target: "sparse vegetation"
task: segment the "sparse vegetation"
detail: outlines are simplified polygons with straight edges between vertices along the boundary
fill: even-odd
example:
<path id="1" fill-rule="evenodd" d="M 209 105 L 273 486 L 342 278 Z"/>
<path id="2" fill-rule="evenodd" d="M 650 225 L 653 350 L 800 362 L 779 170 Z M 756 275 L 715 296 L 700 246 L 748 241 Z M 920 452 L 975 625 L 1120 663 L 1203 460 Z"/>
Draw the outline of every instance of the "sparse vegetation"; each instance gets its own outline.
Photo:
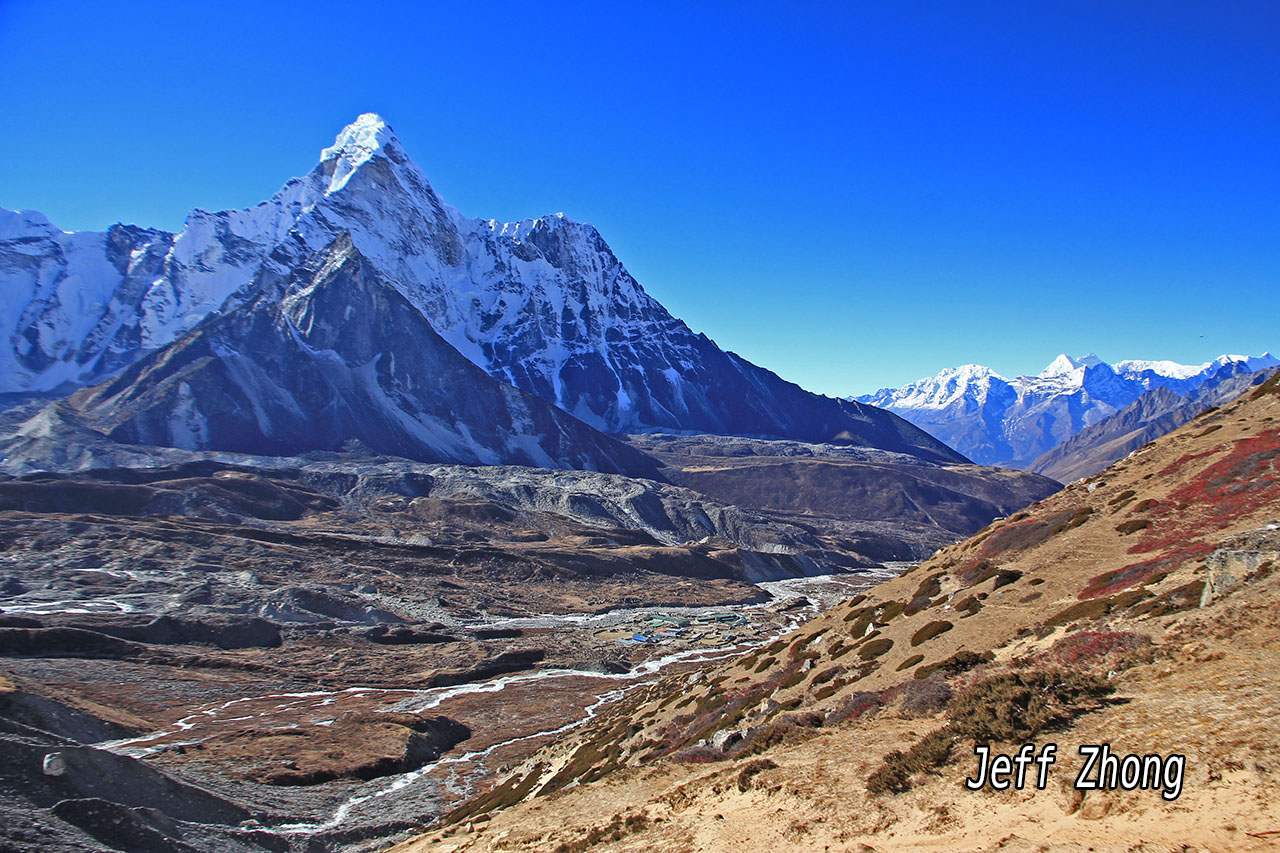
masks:
<path id="1" fill-rule="evenodd" d="M 535 765 L 525 776 L 514 775 L 486 794 L 465 802 L 443 819 L 442 823 L 447 825 L 461 823 L 492 811 L 508 807 L 523 800 L 533 789 L 539 780 L 544 765 L 540 763 Z"/>
<path id="2" fill-rule="evenodd" d="M 900 793 L 910 789 L 912 775 L 931 770 L 944 764 L 949 757 L 954 739 L 945 729 L 939 729 L 927 735 L 905 753 L 895 750 L 886 756 L 882 765 L 868 779 L 867 788 L 871 794 Z"/>
<path id="3" fill-rule="evenodd" d="M 640 832 L 649 826 L 649 819 L 644 814 L 635 814 L 624 816 L 618 813 L 606 825 L 593 827 L 582 837 L 570 842 L 563 842 L 554 848 L 555 853 L 580 853 L 602 843 L 620 840 L 630 834 Z"/>
<path id="4" fill-rule="evenodd" d="M 902 608 L 903 615 L 910 616 L 930 606 L 932 599 L 940 593 L 942 573 L 938 573 L 929 577 L 920 584 L 912 597 L 911 601 Z"/>
<path id="5" fill-rule="evenodd" d="M 1044 624 L 1047 634 L 1055 627 L 1075 623 L 1092 621 L 1135 604 L 1148 596 L 1144 589 L 1139 588 L 1105 598 L 1086 599 L 1068 607 L 1047 619 Z"/>
<path id="6" fill-rule="evenodd" d="M 1127 535 L 1150 527 L 1152 523 L 1150 519 L 1132 519 L 1115 526 L 1115 530 L 1123 535 Z"/>
<path id="7" fill-rule="evenodd" d="M 831 680 L 837 676 L 845 672 L 846 668 L 842 666 L 834 666 L 816 674 L 811 681 L 811 685 L 816 686 L 821 685 Z"/>
<path id="8" fill-rule="evenodd" d="M 1262 384 L 1254 391 L 1250 397 L 1251 400 L 1258 400 L 1268 395 L 1275 395 L 1280 396 L 1280 373 L 1278 373 Z"/>
<path id="9" fill-rule="evenodd" d="M 1084 523 L 1093 513 L 1092 507 L 1086 505 L 1080 507 L 1073 513 L 1069 519 L 1053 528 L 1053 534 L 1057 534 L 1078 527 Z"/>
<path id="10" fill-rule="evenodd" d="M 1133 564 L 1095 576 L 1077 596 L 1081 599 L 1098 598 L 1134 587 L 1139 587 L 1158 582 L 1168 575 L 1176 564 L 1176 560 L 1166 556 Z"/>
<path id="11" fill-rule="evenodd" d="M 1042 663 L 1078 668 L 1105 662 L 1112 669 L 1136 651 L 1150 647 L 1151 643 L 1148 636 L 1130 631 L 1078 631 L 1056 641 L 1040 658 Z"/>
<path id="12" fill-rule="evenodd" d="M 871 692 L 862 691 L 850 694 L 838 708 L 832 710 L 827 716 L 827 725 L 836 725 L 845 721 L 857 719 L 880 708 L 883 703 L 879 695 Z"/>
<path id="13" fill-rule="evenodd" d="M 923 654 L 914 654 L 903 661 L 896 669 L 896 671 L 902 671 L 914 667 L 925 659 Z"/>
<path id="14" fill-rule="evenodd" d="M 1027 672 L 1004 673 L 982 680 L 956 698 L 948 708 L 949 728 L 953 735 L 981 742 L 1021 742 L 1054 725 L 1067 721 L 1115 690 L 1106 680 L 1090 674 L 1052 669 Z"/>
<path id="15" fill-rule="evenodd" d="M 1108 502 L 1109 506 L 1119 509 L 1135 497 L 1136 493 L 1133 489 L 1128 489 L 1123 491 L 1114 498 Z"/>
<path id="16" fill-rule="evenodd" d="M 995 654 L 989 652 L 981 653 L 965 650 L 960 650 L 948 658 L 938 662 L 922 667 L 915 672 L 914 679 L 925 679 L 937 673 L 950 674 L 957 674 L 965 672 L 993 659 Z"/>
<path id="17" fill-rule="evenodd" d="M 1133 606 L 1129 613 L 1135 618 L 1145 618 L 1163 616 L 1198 607 L 1206 584 L 1203 580 L 1193 580 L 1153 599 Z"/>
<path id="18" fill-rule="evenodd" d="M 677 763 L 687 764 L 700 763 L 707 763 L 725 760 L 726 756 L 723 751 L 704 745 L 695 745 L 674 753 L 671 758 Z"/>
<path id="19" fill-rule="evenodd" d="M 952 629 L 954 624 L 946 620 L 936 620 L 928 623 L 913 634 L 910 643 L 912 647 L 917 646 Z"/>
<path id="20" fill-rule="evenodd" d="M 951 700 L 947 708 L 948 724 L 924 737 L 906 752 L 894 751 L 886 756 L 881 766 L 868 777 L 867 788 L 871 794 L 899 793 L 910 789 L 914 775 L 945 765 L 956 739 L 971 739 L 978 742 L 1022 742 L 1093 707 L 1114 690 L 1105 680 L 1092 675 L 1056 670 L 1006 673 L 985 679 Z"/>
<path id="21" fill-rule="evenodd" d="M 1023 575 L 1022 571 L 1012 570 L 1002 570 L 996 573 L 993 589 L 998 589 L 1018 581 Z"/>
<path id="22" fill-rule="evenodd" d="M 860 647 L 858 654 L 864 660 L 869 660 L 880 657 L 889 651 L 893 645 L 893 640 L 888 638 L 879 638 L 864 644 Z"/>
<path id="23" fill-rule="evenodd" d="M 769 656 L 760 661 L 752 671 L 756 673 L 762 673 L 776 663 L 777 657 Z"/>
<path id="24" fill-rule="evenodd" d="M 907 681 L 891 691 L 900 698 L 899 710 L 906 716 L 931 716 L 946 707 L 954 694 L 940 673 L 927 678 Z"/>
<path id="25" fill-rule="evenodd" d="M 747 762 L 739 773 L 737 779 L 737 786 L 739 791 L 746 792 L 752 788 L 754 778 L 761 773 L 779 767 L 774 761 L 764 758 L 757 758 Z"/>

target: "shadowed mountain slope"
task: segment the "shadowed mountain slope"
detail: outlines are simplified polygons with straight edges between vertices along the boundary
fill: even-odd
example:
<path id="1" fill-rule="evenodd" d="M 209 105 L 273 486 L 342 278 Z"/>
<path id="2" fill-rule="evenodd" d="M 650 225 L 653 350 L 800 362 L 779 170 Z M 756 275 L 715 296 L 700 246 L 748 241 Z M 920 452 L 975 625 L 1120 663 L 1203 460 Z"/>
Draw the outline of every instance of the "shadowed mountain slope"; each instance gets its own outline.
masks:
<path id="1" fill-rule="evenodd" d="M 339 450 L 354 440 L 375 452 L 424 461 L 600 470 L 643 476 L 654 472 L 652 461 L 539 399 L 493 379 L 458 354 L 396 289 L 389 286 L 347 239 L 340 238 L 328 249 L 286 275 L 263 271 L 256 295 L 226 313 L 216 314 L 170 346 L 148 356 L 108 383 L 76 394 L 72 401 L 87 421 L 111 439 L 126 443 L 283 456 L 314 450 Z"/>

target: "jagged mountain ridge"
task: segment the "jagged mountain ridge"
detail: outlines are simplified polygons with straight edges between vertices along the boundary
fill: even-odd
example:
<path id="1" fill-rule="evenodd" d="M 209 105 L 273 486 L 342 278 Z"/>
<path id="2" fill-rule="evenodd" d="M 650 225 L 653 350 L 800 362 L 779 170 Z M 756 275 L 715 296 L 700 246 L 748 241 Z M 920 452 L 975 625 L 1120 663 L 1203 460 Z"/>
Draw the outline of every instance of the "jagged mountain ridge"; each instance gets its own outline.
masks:
<path id="1" fill-rule="evenodd" d="M 893 411 L 981 464 L 1026 468 L 1036 459 L 1083 430 L 1124 409 L 1145 393 L 1161 387 L 1183 397 L 1237 376 L 1280 364 L 1269 352 L 1257 357 L 1227 354 L 1203 365 L 1183 365 L 1168 361 L 1123 360 L 1110 365 L 1092 354 L 1077 359 L 1061 354 L 1037 376 L 1020 376 L 1009 380 L 985 366 L 973 364 L 950 368 L 897 389 L 884 389 L 855 399 Z"/>
<path id="2" fill-rule="evenodd" d="M 1275 367 L 1207 383 L 1186 395 L 1180 395 L 1168 388 L 1158 387 L 1143 394 L 1131 404 L 1110 417 L 1086 428 L 1032 462 L 1027 469 L 1064 482 L 1070 482 L 1096 473 L 1127 454 L 1188 422 L 1207 409 L 1230 401 L 1250 387 L 1261 384 L 1276 373 Z"/>
<path id="3" fill-rule="evenodd" d="M 288 182 L 273 198 L 250 209 L 212 213 L 196 209 L 178 234 L 117 224 L 103 234 L 63 233 L 38 213 L 0 211 L 0 273 L 10 295 L 0 309 L 0 329 L 9 343 L 0 349 L 0 392 L 36 392 L 71 389 L 108 379 L 143 356 L 173 342 L 214 311 L 227 310 L 253 296 L 252 282 L 262 267 L 282 275 L 346 232 L 357 251 L 428 320 L 443 339 L 491 376 L 553 403 L 581 420 L 607 432 L 696 431 L 858 444 L 917 454 L 940 461 L 964 461 L 959 455 L 908 423 L 872 407 L 811 394 L 694 333 L 643 291 L 593 227 L 557 215 L 511 223 L 466 218 L 441 200 L 383 120 L 367 113 L 341 132 L 310 174 Z"/>
<path id="4" fill-rule="evenodd" d="M 396 289 L 386 283 L 344 235 L 314 258 L 284 276 L 266 268 L 256 281 L 256 295 L 231 310 L 215 313 L 175 343 L 136 362 L 115 379 L 73 395 L 70 402 L 92 426 L 116 442 L 282 456 L 315 450 L 338 451 L 353 439 L 378 453 L 425 461 L 599 470 L 651 477 L 657 467 L 643 455 L 537 398 L 487 376 L 446 343 Z"/>

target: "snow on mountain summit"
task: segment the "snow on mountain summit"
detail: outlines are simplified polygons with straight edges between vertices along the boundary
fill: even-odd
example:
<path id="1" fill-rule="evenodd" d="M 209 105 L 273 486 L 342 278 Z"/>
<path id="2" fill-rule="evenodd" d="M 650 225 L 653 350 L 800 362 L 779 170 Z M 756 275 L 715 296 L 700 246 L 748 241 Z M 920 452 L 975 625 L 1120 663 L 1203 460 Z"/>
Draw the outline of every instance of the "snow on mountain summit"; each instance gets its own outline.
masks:
<path id="1" fill-rule="evenodd" d="M 1200 365 L 1185 365 L 1170 361 L 1124 360 L 1109 364 L 1092 353 L 1079 358 L 1061 354 L 1036 376 L 1019 376 L 1009 381 L 979 364 L 950 368 L 897 389 L 884 389 L 854 399 L 896 412 L 978 463 L 1021 467 L 1082 430 L 1128 406 L 1144 393 L 1161 387 L 1183 396 L 1209 383 L 1280 364 L 1269 352 L 1257 357 L 1226 355 Z"/>
<path id="2" fill-rule="evenodd" d="M 975 401 L 984 400 L 993 383 L 1008 385 L 1007 380 L 987 367 L 976 364 L 967 364 L 952 368 L 945 368 L 936 375 L 915 381 L 899 389 L 882 389 L 877 394 L 860 397 L 859 401 L 881 406 L 891 403 L 907 408 L 918 409 L 944 409 L 967 397 Z"/>
<path id="3" fill-rule="evenodd" d="M 333 145 L 323 149 L 320 159 L 322 167 L 332 167 L 331 179 L 327 192 L 332 193 L 343 188 L 352 174 L 361 166 L 383 150 L 394 146 L 398 149 L 399 143 L 389 125 L 376 113 L 364 113 L 338 134 Z"/>
<path id="4" fill-rule="evenodd" d="M 34 237 L 49 237 L 63 233 L 42 213 L 32 210 L 20 210 L 12 211 L 0 207 L 0 240 L 11 240 Z"/>
<path id="5" fill-rule="evenodd" d="M 381 116 L 367 112 L 341 131 L 308 174 L 288 181 L 272 198 L 247 209 L 213 212 L 194 210 L 177 234 L 116 224 L 105 233 L 66 234 L 47 229 L 19 239 L 0 239 L 0 283 L 6 295 L 0 307 L 0 392 L 63 391 L 100 382 L 192 331 L 207 318 L 221 316 L 254 299 L 260 271 L 287 275 L 342 239 L 451 346 L 494 379 L 541 398 L 595 428 L 609 432 L 679 430 L 862 444 L 948 461 L 962 461 L 958 454 L 896 416 L 857 403 L 816 396 L 720 348 L 689 328 L 643 290 L 594 227 L 557 214 L 507 223 L 465 217 L 442 201 Z"/>
<path id="6" fill-rule="evenodd" d="M 1038 374 L 1039 378 L 1048 378 L 1068 375 L 1083 367 L 1089 367 L 1104 364 L 1096 354 L 1090 353 L 1084 357 L 1074 358 L 1062 353 L 1058 356 L 1043 370 Z"/>

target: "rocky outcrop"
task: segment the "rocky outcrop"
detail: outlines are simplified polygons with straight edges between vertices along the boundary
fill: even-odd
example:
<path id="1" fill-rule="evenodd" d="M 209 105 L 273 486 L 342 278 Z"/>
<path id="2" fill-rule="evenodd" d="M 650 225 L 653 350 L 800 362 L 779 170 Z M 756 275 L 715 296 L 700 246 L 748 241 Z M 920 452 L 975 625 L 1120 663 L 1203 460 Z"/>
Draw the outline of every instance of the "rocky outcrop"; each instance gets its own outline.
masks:
<path id="1" fill-rule="evenodd" d="M 26 723 L 12 719 L 0 704 L 0 779 L 6 792 L 0 799 L 6 818 L 0 829 L 0 844 L 13 849 L 183 851 L 215 849 L 248 853 L 287 849 L 286 841 L 244 829 L 239 825 L 255 815 L 250 808 L 149 767 L 144 762 L 58 736 L 35 724 L 28 713 Z"/>

